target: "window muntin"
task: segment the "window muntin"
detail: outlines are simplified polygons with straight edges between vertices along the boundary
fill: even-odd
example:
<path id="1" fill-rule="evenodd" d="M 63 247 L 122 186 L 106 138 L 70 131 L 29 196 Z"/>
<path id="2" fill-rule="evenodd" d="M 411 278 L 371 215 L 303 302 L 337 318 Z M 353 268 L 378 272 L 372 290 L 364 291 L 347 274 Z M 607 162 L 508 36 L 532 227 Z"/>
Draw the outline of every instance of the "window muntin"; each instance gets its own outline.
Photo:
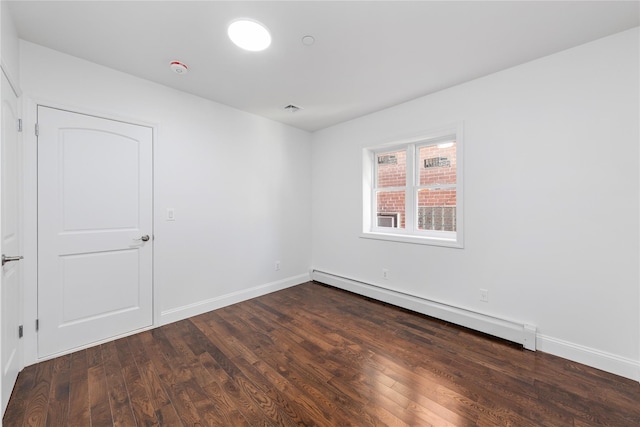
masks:
<path id="1" fill-rule="evenodd" d="M 364 225 L 362 237 L 446 246 L 462 247 L 462 201 L 461 126 L 449 131 L 423 138 L 417 138 L 410 142 L 365 149 L 365 183 L 369 183 L 369 196 L 365 184 L 364 207 Z"/>

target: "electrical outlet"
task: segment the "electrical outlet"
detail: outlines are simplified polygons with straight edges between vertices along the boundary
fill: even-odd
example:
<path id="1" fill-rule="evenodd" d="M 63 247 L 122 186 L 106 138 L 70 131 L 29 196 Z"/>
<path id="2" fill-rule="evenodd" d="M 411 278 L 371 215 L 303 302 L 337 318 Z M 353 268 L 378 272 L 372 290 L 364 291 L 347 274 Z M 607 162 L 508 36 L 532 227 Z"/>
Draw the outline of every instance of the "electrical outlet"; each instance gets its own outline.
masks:
<path id="1" fill-rule="evenodd" d="M 389 270 L 387 269 L 382 269 L 382 273 L 383 279 L 388 280 L 389 278 Z"/>
<path id="2" fill-rule="evenodd" d="M 480 294 L 480 301 L 484 302 L 488 302 L 489 291 L 486 289 L 481 289 L 479 290 Z"/>
<path id="3" fill-rule="evenodd" d="M 279 261 L 275 261 L 274 269 L 275 271 L 279 271 L 281 267 L 281 262 Z"/>

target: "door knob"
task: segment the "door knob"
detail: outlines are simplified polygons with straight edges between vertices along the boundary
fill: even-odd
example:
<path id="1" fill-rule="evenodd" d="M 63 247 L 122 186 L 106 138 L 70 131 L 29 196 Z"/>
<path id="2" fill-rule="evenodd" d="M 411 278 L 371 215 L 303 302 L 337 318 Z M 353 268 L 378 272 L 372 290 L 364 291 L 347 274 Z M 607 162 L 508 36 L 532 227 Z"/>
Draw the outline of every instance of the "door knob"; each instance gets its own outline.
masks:
<path id="1" fill-rule="evenodd" d="M 141 240 L 145 242 L 148 241 L 149 241 L 150 238 L 149 235 L 145 235 L 141 237 Z"/>
<path id="2" fill-rule="evenodd" d="M 23 259 L 23 256 L 20 256 L 8 257 L 3 254 L 2 253 L 1 261 L 3 266 L 7 263 L 9 262 L 16 261 Z"/>

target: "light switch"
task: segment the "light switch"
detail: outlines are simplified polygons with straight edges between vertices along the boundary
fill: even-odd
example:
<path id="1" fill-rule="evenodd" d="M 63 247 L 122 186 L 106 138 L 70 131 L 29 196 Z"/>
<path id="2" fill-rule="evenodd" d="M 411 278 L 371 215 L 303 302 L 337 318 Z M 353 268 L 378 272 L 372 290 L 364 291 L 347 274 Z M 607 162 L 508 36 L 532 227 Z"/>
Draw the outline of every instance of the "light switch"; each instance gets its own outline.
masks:
<path id="1" fill-rule="evenodd" d="M 169 221 L 175 221 L 175 213 L 173 208 L 169 208 L 167 209 L 166 220 Z"/>

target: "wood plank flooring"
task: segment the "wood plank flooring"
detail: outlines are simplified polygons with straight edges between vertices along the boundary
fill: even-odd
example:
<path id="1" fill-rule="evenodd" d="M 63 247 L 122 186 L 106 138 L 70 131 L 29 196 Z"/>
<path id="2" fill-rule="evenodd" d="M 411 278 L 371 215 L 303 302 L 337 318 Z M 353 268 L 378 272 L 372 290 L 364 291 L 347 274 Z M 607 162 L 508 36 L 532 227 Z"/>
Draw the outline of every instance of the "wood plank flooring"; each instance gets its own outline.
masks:
<path id="1" fill-rule="evenodd" d="M 4 426 L 355 426 L 574 426 L 640 426 L 640 387 L 639 383 L 540 352 L 529 352 L 507 342 L 330 287 L 311 282 L 29 367 L 21 372 L 3 421 Z"/>

